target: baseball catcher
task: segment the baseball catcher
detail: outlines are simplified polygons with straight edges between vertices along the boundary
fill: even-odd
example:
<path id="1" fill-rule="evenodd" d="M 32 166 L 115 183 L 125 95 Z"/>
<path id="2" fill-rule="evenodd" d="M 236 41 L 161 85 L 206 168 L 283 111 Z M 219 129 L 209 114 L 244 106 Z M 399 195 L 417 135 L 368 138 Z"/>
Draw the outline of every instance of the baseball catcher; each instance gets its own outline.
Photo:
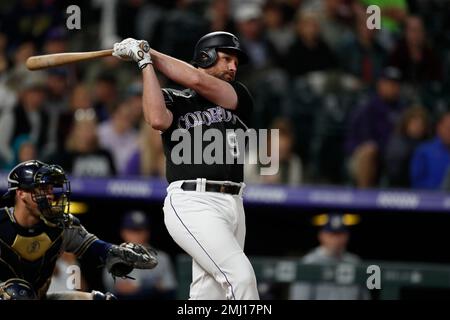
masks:
<path id="1" fill-rule="evenodd" d="M 116 245 L 101 240 L 86 230 L 74 216 L 70 214 L 70 183 L 63 169 L 56 165 L 51 165 L 35 160 L 21 163 L 11 170 L 8 176 L 8 190 L 2 199 L 8 205 L 0 210 L 0 300 L 41 299 L 80 300 L 111 300 L 116 298 L 110 293 L 104 294 L 98 291 L 86 292 L 66 292 L 47 294 L 57 258 L 63 252 L 70 252 L 82 259 L 89 259 L 99 266 L 105 265 L 113 277 L 126 277 L 134 268 L 151 269 L 157 265 L 156 252 L 137 244 L 127 243 Z"/>

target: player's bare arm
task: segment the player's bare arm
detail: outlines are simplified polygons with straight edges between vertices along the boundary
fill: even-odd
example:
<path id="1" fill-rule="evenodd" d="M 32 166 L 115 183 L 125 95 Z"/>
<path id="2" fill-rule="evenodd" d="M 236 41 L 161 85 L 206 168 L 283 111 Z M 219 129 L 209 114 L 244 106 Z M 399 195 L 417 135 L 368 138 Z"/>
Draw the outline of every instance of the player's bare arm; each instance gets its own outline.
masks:
<path id="1" fill-rule="evenodd" d="M 152 57 L 154 65 L 160 72 L 173 81 L 183 86 L 191 89 L 197 92 L 208 100 L 227 109 L 236 109 L 238 100 L 235 90 L 228 82 L 211 75 L 204 69 L 198 69 L 187 63 L 172 57 L 151 49 L 150 53 Z M 237 59 L 230 54 L 220 52 L 217 64 L 214 68 L 220 67 L 227 70 L 228 75 L 233 75 L 230 80 L 234 79 L 237 66 Z"/>
<path id="2" fill-rule="evenodd" d="M 236 109 L 238 102 L 237 94 L 233 88 L 227 81 L 233 81 L 237 70 L 238 60 L 237 56 L 232 53 L 222 52 L 219 53 L 214 65 L 198 69 L 188 63 L 151 49 L 145 40 L 137 40 L 128 38 L 114 45 L 114 50 L 113 55 L 124 60 L 134 60 L 143 71 L 149 64 L 153 64 L 155 68 L 171 80 L 195 91 L 208 100 L 227 109 Z"/>
<path id="3" fill-rule="evenodd" d="M 153 66 L 150 64 L 142 70 L 143 80 L 143 109 L 145 121 L 157 130 L 164 131 L 170 126 L 173 120 L 173 115 L 166 107 L 159 82 L 155 73 Z"/>
<path id="4" fill-rule="evenodd" d="M 143 78 L 143 84 L 144 88 L 143 93 L 143 109 L 145 121 L 153 127 L 154 129 L 163 131 L 171 126 L 173 115 L 166 107 L 159 82 L 153 67 L 153 62 L 150 53 L 150 47 L 146 41 L 128 38 L 118 43 L 114 44 L 113 55 L 120 59 L 128 61 L 133 60 L 138 63 L 138 67 L 142 70 Z"/>

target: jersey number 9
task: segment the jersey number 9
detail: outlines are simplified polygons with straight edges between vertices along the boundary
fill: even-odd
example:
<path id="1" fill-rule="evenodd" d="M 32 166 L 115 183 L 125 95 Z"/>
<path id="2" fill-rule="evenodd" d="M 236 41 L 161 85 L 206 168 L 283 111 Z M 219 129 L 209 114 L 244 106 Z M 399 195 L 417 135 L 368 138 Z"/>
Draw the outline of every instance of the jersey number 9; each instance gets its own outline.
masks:
<path id="1" fill-rule="evenodd" d="M 237 137 L 235 132 L 231 131 L 229 132 L 227 132 L 227 142 L 230 148 L 230 152 L 231 154 L 234 158 L 238 158 L 240 154 L 239 149 Z"/>

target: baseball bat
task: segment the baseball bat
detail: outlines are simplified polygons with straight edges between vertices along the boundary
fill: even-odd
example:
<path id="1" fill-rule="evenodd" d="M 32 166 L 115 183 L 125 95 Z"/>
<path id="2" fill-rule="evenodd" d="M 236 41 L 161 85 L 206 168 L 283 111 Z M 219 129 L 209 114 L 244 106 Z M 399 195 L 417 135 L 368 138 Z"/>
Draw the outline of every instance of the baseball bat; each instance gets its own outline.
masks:
<path id="1" fill-rule="evenodd" d="M 46 55 L 34 56 L 29 57 L 26 62 L 26 67 L 30 70 L 36 70 L 54 67 L 71 63 L 103 57 L 112 55 L 113 49 L 108 49 L 104 50 L 85 52 L 59 53 Z"/>

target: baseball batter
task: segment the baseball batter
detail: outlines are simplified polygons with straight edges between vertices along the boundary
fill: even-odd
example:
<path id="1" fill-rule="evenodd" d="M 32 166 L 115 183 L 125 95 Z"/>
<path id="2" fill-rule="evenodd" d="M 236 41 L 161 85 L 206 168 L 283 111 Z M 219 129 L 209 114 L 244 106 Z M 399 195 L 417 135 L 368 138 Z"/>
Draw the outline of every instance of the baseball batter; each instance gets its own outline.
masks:
<path id="1" fill-rule="evenodd" d="M 154 250 L 147 250 L 142 244 L 124 243 L 119 246 L 101 240 L 86 230 L 75 217 L 68 213 L 70 206 L 70 182 L 61 167 L 44 163 L 37 160 L 31 160 L 19 164 L 11 170 L 8 176 L 8 191 L 0 198 L 7 206 L 0 209 L 0 300 L 38 299 L 61 300 L 110 300 L 116 297 L 93 290 L 91 293 L 74 291 L 51 293 L 47 294 L 51 281 L 57 259 L 64 251 L 73 253 L 77 256 L 98 266 L 105 264 L 108 271 L 115 277 L 124 277 L 134 269 L 151 269 L 158 265 Z"/>
<path id="2" fill-rule="evenodd" d="M 259 299 L 255 275 L 251 264 L 243 251 L 246 230 L 242 194 L 244 188 L 243 177 L 243 164 L 226 161 L 237 156 L 237 141 L 232 130 L 241 129 L 246 130 L 253 104 L 251 96 L 245 86 L 235 80 L 238 65 L 247 61 L 247 55 L 241 50 L 238 38 L 228 32 L 214 32 L 201 37 L 195 48 L 193 66 L 150 48 L 146 41 L 128 38 L 114 45 L 113 55 L 122 59 L 136 61 L 142 71 L 144 88 L 143 95 L 144 118 L 153 128 L 161 131 L 166 158 L 166 174 L 169 185 L 164 205 L 165 223 L 171 236 L 193 259 L 192 281 L 190 291 L 190 299 Z M 203 153 L 211 142 L 194 133 L 201 128 L 202 133 L 211 128 L 222 134 L 223 160 L 212 163 L 203 158 L 198 163 L 199 150 Z M 189 133 L 192 149 L 183 151 L 182 163 L 174 152 L 179 142 L 173 134 L 177 132 Z M 161 89 L 154 70 L 159 71 L 173 81 L 186 88 L 185 90 Z M 195 149 L 195 144 L 200 144 L 200 149 Z"/>

